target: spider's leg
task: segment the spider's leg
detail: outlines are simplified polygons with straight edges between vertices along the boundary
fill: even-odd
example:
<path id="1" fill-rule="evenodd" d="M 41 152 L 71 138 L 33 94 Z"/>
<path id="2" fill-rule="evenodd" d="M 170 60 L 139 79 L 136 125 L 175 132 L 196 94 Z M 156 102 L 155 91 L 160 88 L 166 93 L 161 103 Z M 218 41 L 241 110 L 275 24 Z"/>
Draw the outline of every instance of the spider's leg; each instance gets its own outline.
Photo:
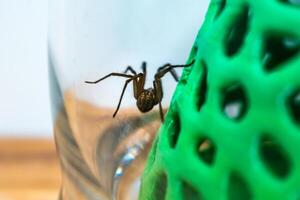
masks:
<path id="1" fill-rule="evenodd" d="M 157 69 L 157 72 L 164 70 L 166 68 L 170 68 L 168 67 L 174 68 L 183 67 L 187 67 L 191 66 L 194 62 L 194 60 L 192 60 L 192 62 L 188 64 L 184 65 L 172 65 L 169 63 L 167 63 Z"/>
<path id="2" fill-rule="evenodd" d="M 132 78 L 131 78 L 127 80 L 126 81 L 125 83 L 120 97 L 117 108 L 114 113 L 113 116 L 114 117 L 115 117 L 120 107 L 122 99 L 123 99 L 123 96 L 127 87 L 128 83 L 134 79 Z"/>
<path id="3" fill-rule="evenodd" d="M 135 70 L 130 66 L 128 66 L 124 72 L 126 74 L 129 70 L 132 74 L 136 75 L 137 74 Z"/>
<path id="4" fill-rule="evenodd" d="M 169 63 L 167 63 L 157 69 L 157 72 L 161 71 L 168 67 L 173 66 Z"/>
<path id="5" fill-rule="evenodd" d="M 164 115 L 162 105 L 162 101 L 163 93 L 162 86 L 160 78 L 156 77 L 155 76 L 155 81 L 154 79 L 153 83 L 155 94 L 156 103 L 160 104 L 159 105 L 159 108 L 160 116 L 162 123 L 164 120 Z"/>
<path id="6" fill-rule="evenodd" d="M 132 77 L 133 81 L 133 90 L 135 99 L 138 99 L 139 94 L 144 90 L 145 80 L 145 75 L 142 73 L 137 74 L 136 76 Z"/>
<path id="7" fill-rule="evenodd" d="M 91 84 L 95 84 L 111 76 L 116 76 L 128 78 L 132 78 L 134 76 L 130 75 L 121 73 L 111 73 L 103 77 L 98 80 L 94 81 L 85 81 L 85 83 Z"/>
<path id="8" fill-rule="evenodd" d="M 166 70 L 166 68 L 170 68 L 173 66 L 169 63 L 166 64 L 162 66 L 157 69 L 157 73 L 161 71 Z M 170 70 L 171 74 L 176 81 L 178 82 L 179 80 L 179 78 L 175 70 L 173 69 Z"/>
<path id="9" fill-rule="evenodd" d="M 159 108 L 161 121 L 164 122 L 164 115 L 162 105 L 160 100 L 159 103 Z"/>
<path id="10" fill-rule="evenodd" d="M 179 80 L 179 78 L 175 70 L 172 68 L 170 71 L 171 74 L 177 83 Z"/>
<path id="11" fill-rule="evenodd" d="M 181 67 L 187 67 L 191 66 L 194 62 L 194 59 L 190 64 L 184 65 L 173 65 L 167 64 L 159 68 L 156 74 L 155 75 L 155 79 L 153 82 L 154 89 L 155 91 L 156 101 L 159 105 L 160 115 L 162 122 L 164 121 L 164 115 L 162 106 L 163 90 L 161 79 L 166 73 L 170 72 L 176 81 L 178 81 L 178 77 L 174 69 L 174 68 Z"/>
<path id="12" fill-rule="evenodd" d="M 194 64 L 195 60 L 192 60 L 192 62 L 188 64 L 184 65 L 172 65 L 169 63 L 166 64 L 162 66 L 157 69 L 157 73 L 166 69 L 167 68 L 174 68 L 187 67 L 192 66 L 190 65 Z"/>
<path id="13" fill-rule="evenodd" d="M 173 76 L 176 81 L 180 80 L 179 79 L 176 72 L 175 72 L 174 68 L 179 68 L 188 67 L 192 65 L 193 63 L 194 65 L 195 60 L 192 61 L 192 62 L 186 65 L 165 65 L 159 68 L 158 68 L 157 72 L 155 76 L 156 77 L 162 78 L 166 73 L 170 72 L 172 76 Z"/>
<path id="14" fill-rule="evenodd" d="M 144 63 L 143 61 L 141 66 L 142 70 L 142 73 L 138 74 L 137 78 L 138 80 L 136 86 L 136 96 L 138 97 L 140 93 L 144 90 L 145 84 L 147 73 L 147 64 L 144 60 Z"/>
<path id="15" fill-rule="evenodd" d="M 179 80 L 178 76 L 174 69 L 174 68 L 171 67 L 173 66 L 168 66 L 168 67 L 163 69 L 159 71 L 157 71 L 157 73 L 155 75 L 156 79 L 161 79 L 166 73 L 170 72 L 174 79 L 177 81 Z"/>
<path id="16" fill-rule="evenodd" d="M 141 67 L 144 75 L 146 76 L 147 72 L 146 65 L 147 67 L 147 65 L 146 61 L 143 61 Z"/>
<path id="17" fill-rule="evenodd" d="M 189 64 L 181 65 L 171 65 L 172 68 L 184 67 L 188 67 L 194 64 L 195 60 L 194 58 Z"/>

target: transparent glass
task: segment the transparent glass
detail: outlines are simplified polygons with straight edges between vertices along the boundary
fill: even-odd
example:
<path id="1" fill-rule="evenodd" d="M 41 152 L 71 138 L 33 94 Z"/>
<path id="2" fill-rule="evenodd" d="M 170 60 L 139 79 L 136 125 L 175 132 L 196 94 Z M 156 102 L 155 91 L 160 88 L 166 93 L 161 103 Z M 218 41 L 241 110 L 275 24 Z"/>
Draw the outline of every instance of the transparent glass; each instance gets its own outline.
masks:
<path id="1" fill-rule="evenodd" d="M 131 83 L 127 88 L 119 111 L 116 117 L 112 117 L 117 105 L 126 79 L 119 77 L 110 77 L 94 85 L 86 84 L 86 80 L 96 80 L 112 72 L 123 72 L 129 64 L 139 72 L 142 61 L 146 61 L 148 70 L 146 88 L 152 87 L 153 77 L 158 67 L 166 63 L 179 64 L 185 63 L 198 30 L 201 24 L 208 2 L 201 3 L 197 0 L 168 0 L 164 1 L 156 0 L 134 0 L 124 1 L 112 0 L 108 1 L 100 0 L 50 0 L 49 5 L 49 37 L 48 41 L 49 63 L 49 75 L 51 91 L 54 133 L 63 175 L 60 199 L 67 200 L 106 200 L 110 199 L 123 200 L 133 200 L 138 198 L 139 182 L 147 156 L 153 140 L 161 124 L 157 106 L 151 111 L 147 113 L 140 113 L 137 108 Z M 162 79 L 164 91 L 163 106 L 166 111 L 176 85 L 176 83 L 169 74 Z"/>

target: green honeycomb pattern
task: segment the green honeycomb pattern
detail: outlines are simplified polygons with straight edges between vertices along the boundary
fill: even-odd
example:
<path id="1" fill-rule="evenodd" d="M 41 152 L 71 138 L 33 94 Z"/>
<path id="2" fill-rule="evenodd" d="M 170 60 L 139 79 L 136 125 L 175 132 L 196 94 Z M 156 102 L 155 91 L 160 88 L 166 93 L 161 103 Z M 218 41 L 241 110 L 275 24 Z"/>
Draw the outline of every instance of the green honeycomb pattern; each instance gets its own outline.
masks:
<path id="1" fill-rule="evenodd" d="M 203 25 L 199 32 L 187 63 L 195 59 L 194 65 L 185 69 L 172 100 L 166 119 L 154 143 L 143 175 L 139 199 L 144 200 L 245 200 L 253 199 L 264 200 L 300 200 L 300 194 L 300 50 L 300 0 L 212 0 Z"/>

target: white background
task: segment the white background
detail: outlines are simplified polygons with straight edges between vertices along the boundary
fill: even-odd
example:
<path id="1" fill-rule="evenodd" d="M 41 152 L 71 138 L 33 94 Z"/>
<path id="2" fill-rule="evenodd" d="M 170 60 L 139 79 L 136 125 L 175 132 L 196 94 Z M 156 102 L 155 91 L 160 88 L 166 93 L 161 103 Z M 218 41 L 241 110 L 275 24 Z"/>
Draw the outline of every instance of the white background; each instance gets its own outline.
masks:
<path id="1" fill-rule="evenodd" d="M 0 86 L 0 136 L 29 137 L 29 136 L 42 137 L 51 137 L 52 135 L 50 106 L 48 86 L 47 63 L 47 0 L 0 0 L 0 73 L 1 77 Z M 198 0 L 202 8 L 198 13 L 203 18 L 205 12 L 208 4 L 208 0 Z M 199 15 L 194 17 L 199 20 Z"/>
<path id="2" fill-rule="evenodd" d="M 50 106 L 48 90 L 47 69 L 47 54 L 46 50 L 47 24 L 47 0 L 0 0 L 0 73 L 1 77 L 0 86 L 0 135 L 3 136 L 51 136 L 51 123 Z"/>

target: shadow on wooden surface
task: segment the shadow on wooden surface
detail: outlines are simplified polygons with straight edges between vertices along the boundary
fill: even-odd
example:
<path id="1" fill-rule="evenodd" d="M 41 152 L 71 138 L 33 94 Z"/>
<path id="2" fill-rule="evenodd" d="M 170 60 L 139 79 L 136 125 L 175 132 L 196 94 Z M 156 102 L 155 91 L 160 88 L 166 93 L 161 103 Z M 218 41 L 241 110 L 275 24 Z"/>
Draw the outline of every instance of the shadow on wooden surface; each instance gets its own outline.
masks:
<path id="1" fill-rule="evenodd" d="M 55 146 L 53 140 L 41 139 L 12 139 L 0 138 L 0 200 L 57 200 L 58 198 L 59 189 L 61 180 L 60 171 L 58 160 L 55 150 Z"/>

